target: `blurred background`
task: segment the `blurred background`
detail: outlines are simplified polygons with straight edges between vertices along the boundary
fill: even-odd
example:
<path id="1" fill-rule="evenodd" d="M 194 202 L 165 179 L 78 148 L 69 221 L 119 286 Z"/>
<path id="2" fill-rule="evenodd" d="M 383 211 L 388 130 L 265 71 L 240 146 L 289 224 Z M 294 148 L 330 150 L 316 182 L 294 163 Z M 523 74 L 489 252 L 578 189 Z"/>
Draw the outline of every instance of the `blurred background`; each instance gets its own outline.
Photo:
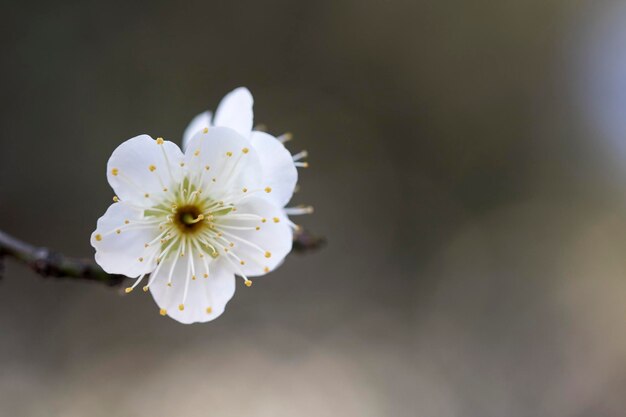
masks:
<path id="1" fill-rule="evenodd" d="M 121 141 L 144 132 L 179 142 L 188 121 L 199 112 L 215 108 L 222 95 L 243 84 L 255 95 L 255 122 L 265 124 L 272 133 L 294 132 L 291 151 L 309 150 L 311 167 L 301 172 L 301 189 L 293 202 L 314 204 L 317 212 L 298 221 L 329 240 L 326 249 L 310 255 L 292 255 L 280 269 L 248 289 L 240 284 L 224 315 L 209 324 L 186 326 L 160 316 L 149 294 L 129 294 L 95 283 L 46 280 L 9 260 L 0 287 L 0 414 L 8 416 L 327 416 L 515 417 L 520 416 L 612 417 L 626 414 L 626 26 L 626 2 L 553 0 L 498 1 L 375 1 L 371 0 L 130 2 L 80 1 L 2 1 L 0 33 L 0 228 L 22 239 L 72 255 L 93 257 L 88 237 L 113 197 L 105 177 L 106 160 Z"/>

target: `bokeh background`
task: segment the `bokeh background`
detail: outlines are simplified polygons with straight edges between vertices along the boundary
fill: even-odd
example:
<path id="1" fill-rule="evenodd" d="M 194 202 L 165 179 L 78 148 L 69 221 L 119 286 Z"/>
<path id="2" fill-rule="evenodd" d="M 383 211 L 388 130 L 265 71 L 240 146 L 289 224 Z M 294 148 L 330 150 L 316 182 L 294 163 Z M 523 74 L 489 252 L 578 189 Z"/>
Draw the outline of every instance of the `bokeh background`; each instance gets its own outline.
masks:
<path id="1" fill-rule="evenodd" d="M 329 241 L 319 253 L 290 256 L 284 266 L 249 289 L 240 284 L 223 317 L 209 324 L 186 326 L 160 316 L 150 296 L 87 282 L 46 280 L 9 260 L 0 287 L 0 415 L 13 416 L 352 416 L 498 417 L 509 416 L 619 417 L 626 414 L 626 90 L 626 2 L 589 0 L 439 1 L 320 0 L 139 2 L 117 1 L 4 1 L 0 12 L 0 228 L 27 241 L 78 256 L 93 257 L 88 237 L 113 197 L 105 178 L 105 163 L 115 146 L 140 132 L 179 141 L 191 116 L 216 106 L 222 96 L 239 85 L 250 87 L 255 97 L 255 119 L 274 133 L 294 132 L 291 150 L 309 149 L 311 168 L 301 172 L 301 189 L 293 201 L 315 205 L 316 214 L 297 220 Z"/>

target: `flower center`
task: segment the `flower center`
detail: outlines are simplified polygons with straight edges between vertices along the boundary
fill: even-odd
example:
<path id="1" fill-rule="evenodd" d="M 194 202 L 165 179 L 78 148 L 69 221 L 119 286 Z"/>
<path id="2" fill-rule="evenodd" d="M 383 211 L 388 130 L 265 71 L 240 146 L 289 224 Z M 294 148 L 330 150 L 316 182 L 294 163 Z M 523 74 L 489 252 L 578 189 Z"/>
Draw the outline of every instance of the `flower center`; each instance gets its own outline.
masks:
<path id="1" fill-rule="evenodd" d="M 204 216 L 199 208 L 195 205 L 185 205 L 177 208 L 173 217 L 173 221 L 179 230 L 184 233 L 195 233 L 200 230 L 201 230 L 204 224 Z"/>

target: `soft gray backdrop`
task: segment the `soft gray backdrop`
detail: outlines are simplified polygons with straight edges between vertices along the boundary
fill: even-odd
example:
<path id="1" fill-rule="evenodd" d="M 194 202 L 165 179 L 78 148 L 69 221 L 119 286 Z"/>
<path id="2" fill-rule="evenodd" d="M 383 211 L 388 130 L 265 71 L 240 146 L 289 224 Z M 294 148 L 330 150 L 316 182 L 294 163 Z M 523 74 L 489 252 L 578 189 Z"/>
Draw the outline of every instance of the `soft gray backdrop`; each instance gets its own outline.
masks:
<path id="1" fill-rule="evenodd" d="M 626 19 L 622 2 L 550 0 L 482 1 L 275 0 L 267 1 L 101 2 L 2 1 L 0 33 L 0 228 L 29 241 L 74 255 L 93 256 L 88 237 L 113 196 L 105 178 L 105 163 L 115 146 L 141 132 L 179 141 L 186 124 L 196 113 L 216 106 L 223 94 L 243 84 L 255 94 L 255 117 L 273 133 L 294 132 L 291 150 L 309 149 L 311 169 L 301 172 L 301 189 L 294 202 L 314 204 L 316 213 L 299 221 L 328 239 L 329 245 L 317 254 L 290 257 L 282 268 L 247 288 L 240 284 L 223 317 L 209 324 L 186 326 L 160 316 L 149 294 L 125 294 L 98 284 L 45 280 L 10 261 L 0 284 L 0 414 L 10 416 L 162 416 L 359 417 L 622 416 L 626 405 L 626 229 L 623 137 L 597 114 L 624 114 L 615 99 L 613 113 L 602 110 L 603 91 L 626 91 L 620 71 L 611 72 L 617 81 L 595 88 L 593 80 L 607 80 L 603 58 L 626 57 L 623 43 L 611 42 Z"/>

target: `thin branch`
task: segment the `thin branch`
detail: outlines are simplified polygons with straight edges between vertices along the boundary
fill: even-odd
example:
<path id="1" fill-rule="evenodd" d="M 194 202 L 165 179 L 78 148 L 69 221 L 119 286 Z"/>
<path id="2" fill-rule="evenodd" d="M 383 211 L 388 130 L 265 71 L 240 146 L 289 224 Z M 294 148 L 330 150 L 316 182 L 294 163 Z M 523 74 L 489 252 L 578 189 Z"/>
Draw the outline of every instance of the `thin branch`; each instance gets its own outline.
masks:
<path id="1" fill-rule="evenodd" d="M 0 231 L 0 279 L 2 270 L 3 261 L 5 257 L 11 257 L 30 267 L 34 271 L 43 277 L 62 278 L 66 279 L 94 281 L 110 286 L 117 286 L 122 284 L 126 277 L 122 275 L 108 274 L 104 271 L 93 261 L 89 259 L 69 257 L 44 247 L 37 247 L 22 241 Z M 320 248 L 326 241 L 322 238 L 316 237 L 302 229 L 294 233 L 294 251 L 301 253 L 308 252 Z"/>
<path id="2" fill-rule="evenodd" d="M 61 254 L 44 247 L 37 247 L 17 239 L 1 231 L 0 232 L 0 257 L 11 257 L 30 267 L 34 271 L 38 274 L 44 277 L 63 278 L 96 281 L 112 286 L 120 285 L 126 277 L 119 275 L 112 275 L 105 272 L 94 262 L 87 259 L 67 257 Z"/>

